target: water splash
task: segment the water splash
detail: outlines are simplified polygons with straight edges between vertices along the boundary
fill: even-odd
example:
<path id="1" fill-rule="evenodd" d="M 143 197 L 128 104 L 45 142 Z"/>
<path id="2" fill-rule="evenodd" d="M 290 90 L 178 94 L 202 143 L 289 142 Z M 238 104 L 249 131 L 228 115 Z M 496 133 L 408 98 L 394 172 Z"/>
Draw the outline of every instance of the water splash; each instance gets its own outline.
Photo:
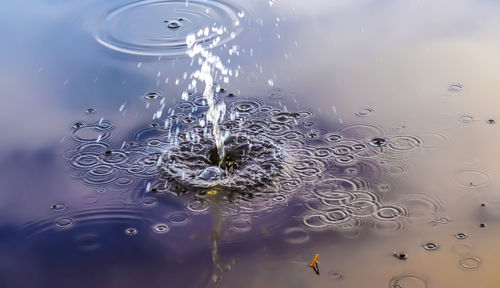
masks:
<path id="1" fill-rule="evenodd" d="M 196 79 L 204 83 L 205 84 L 203 96 L 207 101 L 207 104 L 209 108 L 206 114 L 206 119 L 213 125 L 212 133 L 215 139 L 220 161 L 221 163 L 224 158 L 224 141 L 225 137 L 221 134 L 219 123 L 225 116 L 226 106 L 224 102 L 215 103 L 214 93 L 221 88 L 214 85 L 214 80 L 212 74 L 217 71 L 221 73 L 224 78 L 231 73 L 222 63 L 221 59 L 218 56 L 214 55 L 196 42 L 196 34 L 189 34 L 186 38 L 186 42 L 188 49 L 187 53 L 191 59 L 198 55 L 200 56 L 201 67 L 192 74 L 193 81 L 189 84 L 188 89 L 191 90 L 196 88 Z M 183 100 L 188 100 L 188 93 L 184 92 L 182 96 Z M 217 37 L 209 47 L 215 46 L 219 40 Z"/>

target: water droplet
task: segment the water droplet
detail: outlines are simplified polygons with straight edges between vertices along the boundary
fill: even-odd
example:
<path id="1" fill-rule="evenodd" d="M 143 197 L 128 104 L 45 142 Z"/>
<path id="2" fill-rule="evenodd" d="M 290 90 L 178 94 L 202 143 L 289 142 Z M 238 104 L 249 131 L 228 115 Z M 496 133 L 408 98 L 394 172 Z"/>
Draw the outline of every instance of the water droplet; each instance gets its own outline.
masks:
<path id="1" fill-rule="evenodd" d="M 55 211 L 62 211 L 66 209 L 66 205 L 63 203 L 56 203 L 51 206 L 51 209 Z"/>
<path id="2" fill-rule="evenodd" d="M 454 83 L 450 85 L 449 84 L 448 90 L 452 92 L 458 92 L 462 91 L 464 87 L 463 84 L 458 83 Z"/>
<path id="3" fill-rule="evenodd" d="M 485 122 L 488 124 L 496 124 L 496 120 L 492 119 L 489 119 Z"/>
<path id="4" fill-rule="evenodd" d="M 455 236 L 456 238 L 462 240 L 467 238 L 469 236 L 465 233 L 460 232 L 462 233 L 457 233 Z"/>
<path id="5" fill-rule="evenodd" d="M 171 20 L 173 21 L 169 21 L 168 24 L 168 28 L 172 29 L 176 29 L 180 27 L 181 26 L 180 22 L 179 22 L 175 20 Z"/>
<path id="6" fill-rule="evenodd" d="M 369 142 L 370 145 L 374 147 L 382 147 L 387 145 L 389 141 L 388 139 L 379 137 L 378 137 L 371 139 Z"/>
<path id="7" fill-rule="evenodd" d="M 154 231 L 157 233 L 165 233 L 169 231 L 169 228 L 167 224 L 159 223 L 161 224 L 157 224 L 153 226 Z"/>
<path id="8" fill-rule="evenodd" d="M 354 114 L 361 117 L 365 117 L 368 116 L 374 112 L 374 110 L 370 108 L 363 108 L 361 109 L 357 112 Z"/>
<path id="9" fill-rule="evenodd" d="M 406 253 L 402 252 L 396 252 L 392 255 L 396 258 L 401 260 L 405 260 L 408 259 L 408 255 Z"/>
<path id="10" fill-rule="evenodd" d="M 194 45 L 187 46 L 186 39 L 187 35 L 196 35 L 201 27 L 207 27 L 203 33 L 197 35 L 192 44 L 197 44 L 205 48 L 224 45 L 242 32 L 250 21 L 239 21 L 238 13 L 243 10 L 235 4 L 212 0 L 189 0 L 189 7 L 185 7 L 188 2 L 184 0 L 170 0 L 168 1 L 133 1 L 110 10 L 100 17 L 100 21 L 95 32 L 95 39 L 104 46 L 119 52 L 145 56 L 164 56 L 173 57 L 187 54 L 186 50 Z M 131 23 L 141 23 L 137 29 L 128 29 L 127 33 L 123 33 L 123 27 L 129 27 Z M 181 12 L 186 12 L 185 17 L 178 17 Z"/>
<path id="11" fill-rule="evenodd" d="M 486 224 L 484 223 L 480 223 L 479 226 L 481 228 L 485 228 L 486 226 Z"/>
<path id="12" fill-rule="evenodd" d="M 126 228 L 125 230 L 125 234 L 131 236 L 137 235 L 138 234 L 138 230 L 135 228 Z"/>
<path id="13" fill-rule="evenodd" d="M 85 126 L 85 124 L 81 122 L 76 122 L 71 126 L 75 129 L 79 129 Z"/>
<path id="14" fill-rule="evenodd" d="M 96 110 L 92 108 L 88 108 L 86 111 L 86 114 L 92 114 L 96 112 Z"/>
<path id="15" fill-rule="evenodd" d="M 146 99 L 149 100 L 155 100 L 160 98 L 161 97 L 160 93 L 156 92 L 150 92 L 144 95 L 145 100 Z"/>
<path id="16" fill-rule="evenodd" d="M 428 251 L 430 251 L 437 250 L 439 246 L 437 243 L 430 242 L 423 244 L 423 248 Z"/>

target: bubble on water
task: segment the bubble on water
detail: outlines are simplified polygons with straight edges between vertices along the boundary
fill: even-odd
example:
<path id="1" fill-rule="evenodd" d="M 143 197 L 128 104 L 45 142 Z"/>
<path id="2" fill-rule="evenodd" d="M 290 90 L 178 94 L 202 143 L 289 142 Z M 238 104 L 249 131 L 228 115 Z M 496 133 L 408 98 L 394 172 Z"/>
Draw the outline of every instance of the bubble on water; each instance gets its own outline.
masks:
<path id="1" fill-rule="evenodd" d="M 160 224 L 155 224 L 153 227 L 154 232 L 159 233 L 167 233 L 169 230 L 169 228 L 167 224 L 159 223 Z"/>
<path id="2" fill-rule="evenodd" d="M 459 92 L 463 90 L 464 86 L 463 84 L 459 83 L 453 83 L 448 86 L 448 90 L 452 92 Z"/>
<path id="3" fill-rule="evenodd" d="M 469 257 L 461 258 L 459 262 L 462 267 L 466 269 L 476 269 L 480 267 L 481 261 L 478 257 L 469 256 L 471 257 Z"/>
<path id="4" fill-rule="evenodd" d="M 427 288 L 431 287 L 429 282 L 424 276 L 416 274 L 402 274 L 392 278 L 389 282 L 389 288 Z"/>
<path id="5" fill-rule="evenodd" d="M 308 233 L 305 229 L 298 227 L 290 227 L 292 228 L 287 228 L 283 233 L 285 241 L 291 244 L 302 244 L 307 243 L 310 239 L 309 231 Z"/>
<path id="6" fill-rule="evenodd" d="M 130 228 L 126 228 L 125 230 L 125 234 L 131 236 L 137 235 L 138 234 L 138 230 L 136 228 L 132 228 L 132 227 Z"/>
<path id="7" fill-rule="evenodd" d="M 457 233 L 455 236 L 456 238 L 462 240 L 467 238 L 469 236 L 465 233 L 461 232 L 462 233 Z"/>
<path id="8" fill-rule="evenodd" d="M 63 203 L 58 203 L 51 205 L 51 209 L 54 211 L 62 211 L 66 209 L 66 205 Z"/>
<path id="9" fill-rule="evenodd" d="M 437 250 L 439 247 L 440 246 L 436 243 L 432 242 L 428 242 L 423 245 L 423 248 L 428 251 L 430 251 Z"/>
<path id="10" fill-rule="evenodd" d="M 488 172 L 477 169 L 462 169 L 455 172 L 455 179 L 461 186 L 469 188 L 481 188 L 487 186 L 492 180 L 492 175 Z"/>
<path id="11" fill-rule="evenodd" d="M 189 6 L 185 0 L 172 0 L 168 1 L 156 0 L 146 0 L 127 3 L 109 11 L 100 18 L 94 29 L 94 34 L 97 41 L 104 46 L 119 52 L 144 56 L 183 56 L 189 47 L 185 40 L 188 35 L 197 35 L 195 42 L 190 45 L 198 44 L 208 48 L 223 45 L 240 34 L 251 21 L 239 21 L 238 13 L 245 11 L 240 7 L 225 1 L 201 0 L 189 0 Z"/>
<path id="12" fill-rule="evenodd" d="M 354 114 L 361 117 L 365 117 L 371 115 L 374 111 L 373 109 L 369 108 L 363 108 L 361 109 L 357 112 Z"/>
<path id="13" fill-rule="evenodd" d="M 72 226 L 73 226 L 74 222 L 73 218 L 67 217 L 63 217 L 65 218 L 60 218 L 56 220 L 56 226 L 60 228 L 68 228 Z"/>
<path id="14" fill-rule="evenodd" d="M 145 94 L 144 97 L 147 100 L 155 100 L 161 98 L 161 94 L 157 92 L 149 92 Z"/>

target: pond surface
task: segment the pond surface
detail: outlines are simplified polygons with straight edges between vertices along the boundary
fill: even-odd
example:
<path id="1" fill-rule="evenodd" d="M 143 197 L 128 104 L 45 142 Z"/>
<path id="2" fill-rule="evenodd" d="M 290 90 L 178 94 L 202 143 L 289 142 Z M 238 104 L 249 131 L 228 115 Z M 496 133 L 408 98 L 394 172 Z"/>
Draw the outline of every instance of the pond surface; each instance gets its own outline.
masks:
<path id="1" fill-rule="evenodd" d="M 179 0 L 106 1 L 10 0 L 2 2 L 0 29 L 4 38 L 0 55 L 1 120 L 0 163 L 0 287 L 9 287 L 439 287 L 498 287 L 500 220 L 499 178 L 500 106 L 498 81 L 500 74 L 500 2 L 478 0 L 410 1 L 328 0 L 301 1 Z M 213 76 L 213 101 L 226 107 L 219 131 L 225 138 L 225 155 L 220 158 L 207 116 L 209 104 L 201 92 Z M 203 74 L 204 63 L 210 61 L 211 73 Z M 309 266 L 319 253 L 316 271 Z"/>

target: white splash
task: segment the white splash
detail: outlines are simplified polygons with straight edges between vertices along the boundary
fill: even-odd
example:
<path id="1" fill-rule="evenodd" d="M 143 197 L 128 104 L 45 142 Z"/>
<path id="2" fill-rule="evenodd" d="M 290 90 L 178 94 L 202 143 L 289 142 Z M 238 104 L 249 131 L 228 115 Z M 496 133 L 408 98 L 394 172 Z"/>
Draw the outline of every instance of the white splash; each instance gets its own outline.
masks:
<path id="1" fill-rule="evenodd" d="M 221 59 L 217 56 L 208 51 L 200 45 L 196 43 L 196 34 L 189 34 L 186 38 L 186 43 L 188 48 L 187 53 L 191 58 L 193 58 L 198 55 L 200 56 L 199 61 L 201 67 L 192 74 L 191 78 L 197 79 L 205 84 L 203 95 L 207 102 L 209 108 L 206 114 L 206 119 L 213 125 L 212 133 L 215 139 L 220 159 L 224 159 L 224 148 L 223 146 L 225 138 L 221 133 L 219 123 L 225 117 L 226 107 L 224 102 L 215 103 L 214 94 L 218 88 L 214 84 L 214 80 L 212 74 L 217 71 L 224 77 L 228 75 L 232 75 L 232 71 L 228 70 L 222 63 Z M 192 81 L 187 88 L 191 90 L 196 88 L 196 81 Z M 197 34 L 202 34 L 207 31 L 208 27 L 202 30 Z M 216 45 L 218 36 L 212 45 L 208 46 Z M 187 97 L 188 93 L 183 94 L 183 99 Z"/>

